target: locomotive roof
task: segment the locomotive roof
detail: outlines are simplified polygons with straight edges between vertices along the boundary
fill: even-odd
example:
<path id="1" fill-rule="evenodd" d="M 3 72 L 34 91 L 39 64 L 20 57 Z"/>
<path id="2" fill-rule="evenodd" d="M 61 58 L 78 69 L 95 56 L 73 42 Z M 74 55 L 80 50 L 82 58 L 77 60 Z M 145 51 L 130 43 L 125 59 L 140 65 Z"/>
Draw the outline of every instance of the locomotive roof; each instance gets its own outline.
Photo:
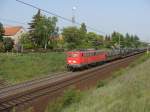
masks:
<path id="1" fill-rule="evenodd" d="M 89 49 L 91 50 L 87 49 L 89 50 L 80 50 L 68 51 L 69 52 L 105 52 L 107 51 L 101 50 L 95 50 Z"/>

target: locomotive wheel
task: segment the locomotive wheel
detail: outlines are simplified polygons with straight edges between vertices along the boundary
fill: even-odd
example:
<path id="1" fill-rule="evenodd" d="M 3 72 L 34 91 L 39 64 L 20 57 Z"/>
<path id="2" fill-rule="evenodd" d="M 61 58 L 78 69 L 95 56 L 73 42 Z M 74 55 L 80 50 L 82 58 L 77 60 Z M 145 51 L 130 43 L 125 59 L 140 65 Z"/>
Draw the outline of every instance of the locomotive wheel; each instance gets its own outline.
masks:
<path id="1" fill-rule="evenodd" d="M 76 71 L 76 68 L 72 68 L 71 71 L 74 72 Z"/>
<path id="2" fill-rule="evenodd" d="M 67 70 L 70 71 L 72 71 L 72 67 L 67 66 Z"/>
<path id="3" fill-rule="evenodd" d="M 89 69 L 89 65 L 87 64 L 85 67 L 85 69 Z"/>

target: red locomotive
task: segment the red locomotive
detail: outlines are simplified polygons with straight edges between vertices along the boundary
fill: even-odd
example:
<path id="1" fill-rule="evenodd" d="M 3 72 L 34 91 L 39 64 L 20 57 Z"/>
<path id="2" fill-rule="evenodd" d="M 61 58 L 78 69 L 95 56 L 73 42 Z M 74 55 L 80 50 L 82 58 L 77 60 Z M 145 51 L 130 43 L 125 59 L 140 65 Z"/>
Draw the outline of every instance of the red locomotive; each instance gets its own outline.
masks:
<path id="1" fill-rule="evenodd" d="M 67 52 L 67 68 L 72 71 L 73 71 L 79 68 L 86 68 L 92 65 L 97 65 L 99 63 L 106 62 L 114 60 L 121 58 L 124 58 L 138 53 L 146 51 L 145 50 L 145 48 L 141 49 L 135 48 L 137 49 L 129 48 L 131 49 L 127 48 L 129 49 L 113 49 L 108 51 L 92 50 L 71 51 Z"/>
<path id="2" fill-rule="evenodd" d="M 90 65 L 94 65 L 98 63 L 106 61 L 107 57 L 107 52 L 96 50 L 84 50 L 86 51 L 82 50 L 84 51 L 73 51 L 67 52 L 67 66 L 69 70 L 72 70 L 80 68 L 87 67 Z"/>

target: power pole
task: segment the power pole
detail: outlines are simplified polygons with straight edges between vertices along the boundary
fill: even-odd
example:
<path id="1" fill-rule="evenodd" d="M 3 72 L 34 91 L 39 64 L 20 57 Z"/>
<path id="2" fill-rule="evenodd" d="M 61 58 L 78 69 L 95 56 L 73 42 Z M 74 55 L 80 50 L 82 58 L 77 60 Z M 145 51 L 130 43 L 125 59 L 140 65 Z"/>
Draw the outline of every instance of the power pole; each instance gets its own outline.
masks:
<path id="1" fill-rule="evenodd" d="M 120 51 L 120 33 L 119 35 L 119 53 Z"/>
<path id="2" fill-rule="evenodd" d="M 74 26 L 76 22 L 75 18 L 75 14 L 76 8 L 74 5 L 72 8 L 72 25 Z"/>

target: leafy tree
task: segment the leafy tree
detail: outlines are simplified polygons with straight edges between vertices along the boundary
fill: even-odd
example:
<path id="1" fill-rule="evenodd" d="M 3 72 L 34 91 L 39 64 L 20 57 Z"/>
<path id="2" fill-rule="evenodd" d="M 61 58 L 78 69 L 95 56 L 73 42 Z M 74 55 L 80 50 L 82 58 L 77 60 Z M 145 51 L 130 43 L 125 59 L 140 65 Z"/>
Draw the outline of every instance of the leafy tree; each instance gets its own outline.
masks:
<path id="1" fill-rule="evenodd" d="M 134 43 L 134 47 L 138 48 L 136 47 L 140 46 L 140 43 L 139 38 L 136 34 L 133 38 Z"/>
<path id="2" fill-rule="evenodd" d="M 64 49 L 65 45 L 64 47 L 65 43 L 65 42 L 63 38 L 64 37 L 57 39 L 57 48 Z"/>
<path id="3" fill-rule="evenodd" d="M 96 33 L 92 32 L 88 32 L 86 36 L 86 40 L 85 45 L 89 48 L 94 48 L 92 47 L 96 45 L 94 45 L 95 40 L 97 37 Z"/>
<path id="4" fill-rule="evenodd" d="M 57 21 L 58 21 L 56 17 L 47 17 L 49 18 L 45 18 L 44 22 L 45 20 L 45 26 L 47 26 L 47 30 L 44 32 L 46 33 L 45 37 L 44 41 L 45 40 L 44 44 L 45 48 L 46 48 L 48 44 L 50 48 L 54 48 L 55 47 L 57 42 L 56 41 L 57 36 L 58 38 L 58 33 L 59 29 L 56 25 Z"/>
<path id="5" fill-rule="evenodd" d="M 86 24 L 84 23 L 82 23 L 79 30 L 80 30 L 82 38 L 82 43 L 80 47 L 83 49 L 88 48 L 87 39 L 88 41 L 87 36 L 87 31 Z"/>
<path id="6" fill-rule="evenodd" d="M 104 36 L 100 35 L 97 35 L 97 37 L 96 42 L 98 47 L 103 47 L 104 43 Z"/>
<path id="7" fill-rule="evenodd" d="M 34 48 L 33 47 L 33 45 L 31 41 L 31 38 L 29 38 L 29 33 L 25 33 L 21 35 L 20 42 L 23 48 L 28 49 Z"/>
<path id="8" fill-rule="evenodd" d="M 65 44 L 66 42 L 66 47 L 69 49 L 81 48 L 82 40 L 82 34 L 80 30 L 76 27 L 66 27 L 68 28 L 64 28 L 62 34 L 64 38 Z"/>
<path id="9" fill-rule="evenodd" d="M 80 28 L 81 32 L 83 32 L 85 35 L 87 33 L 87 29 L 85 23 L 82 23 Z"/>
<path id="10" fill-rule="evenodd" d="M 141 44 L 141 43 L 138 36 L 134 35 L 130 35 L 127 33 L 125 37 L 125 46 L 129 48 L 132 47 L 136 47 L 136 48 L 140 46 Z"/>
<path id="11" fill-rule="evenodd" d="M 107 35 L 105 37 L 106 42 L 107 41 L 111 41 L 111 37 Z"/>
<path id="12" fill-rule="evenodd" d="M 53 39 L 52 37 L 58 33 L 58 27 L 56 26 L 57 20 L 57 18 L 55 17 L 48 17 L 41 15 L 41 13 L 39 9 L 38 12 L 33 18 L 33 19 L 32 23 L 28 23 L 30 24 L 30 34 L 32 41 L 36 47 L 41 47 L 46 49 L 48 45 Z"/>
<path id="13" fill-rule="evenodd" d="M 125 45 L 127 48 L 131 47 L 131 39 L 129 34 L 127 33 L 125 36 Z"/>
<path id="14" fill-rule="evenodd" d="M 13 47 L 14 43 L 14 42 L 11 38 L 7 37 L 5 39 L 4 37 L 3 44 L 4 42 L 4 47 L 5 51 L 11 51 Z"/>
<path id="15" fill-rule="evenodd" d="M 111 48 L 112 44 L 111 42 L 111 38 L 108 34 L 107 36 L 106 34 L 104 42 L 104 47 L 107 48 Z"/>
<path id="16" fill-rule="evenodd" d="M 33 19 L 31 23 L 29 23 L 30 27 L 29 28 L 29 33 L 31 37 L 33 44 L 35 47 L 39 47 L 40 40 L 40 36 L 38 35 L 37 34 L 36 29 L 37 25 L 41 20 L 42 17 L 41 12 L 42 11 L 38 10 L 37 14 L 33 16 Z"/>
<path id="17" fill-rule="evenodd" d="M 101 45 L 103 44 L 103 36 L 101 35 L 97 35 L 97 34 L 93 32 L 89 32 L 88 34 L 87 32 L 87 36 L 86 40 L 87 38 L 86 43 L 87 44 L 89 48 L 96 48 L 96 49 Z"/>
<path id="18" fill-rule="evenodd" d="M 3 40 L 4 32 L 5 32 L 3 26 L 2 22 L 1 24 L 0 22 L 0 42 L 4 41 Z"/>
<path id="19" fill-rule="evenodd" d="M 113 32 L 111 36 L 112 46 L 119 48 L 120 47 L 124 47 L 124 37 L 121 33 L 115 32 Z M 120 45 L 120 46 L 119 47 L 119 45 Z"/>

